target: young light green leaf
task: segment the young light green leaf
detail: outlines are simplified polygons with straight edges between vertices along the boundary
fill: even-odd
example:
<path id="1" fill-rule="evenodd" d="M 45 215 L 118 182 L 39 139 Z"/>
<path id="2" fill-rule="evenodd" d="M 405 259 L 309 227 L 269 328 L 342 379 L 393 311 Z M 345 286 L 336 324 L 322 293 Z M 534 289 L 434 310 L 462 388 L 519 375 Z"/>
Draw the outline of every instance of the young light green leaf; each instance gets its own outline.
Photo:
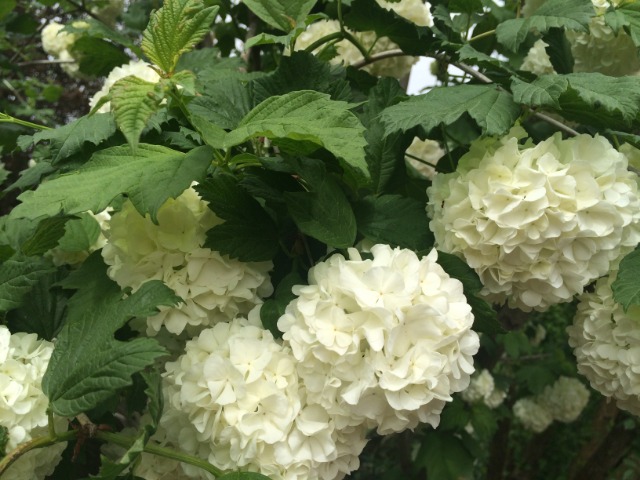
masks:
<path id="1" fill-rule="evenodd" d="M 272 139 L 289 139 L 297 141 L 306 141 L 325 148 L 336 156 L 347 170 L 351 171 L 362 181 L 368 177 L 366 162 L 364 156 L 365 139 L 363 138 L 364 128 L 355 115 L 349 111 L 350 105 L 345 102 L 331 100 L 329 95 L 313 91 L 295 91 L 284 95 L 271 97 L 261 103 L 245 116 L 236 129 L 227 134 L 224 140 L 224 147 L 226 148 L 240 144 L 251 138 L 262 136 Z"/>
<path id="2" fill-rule="evenodd" d="M 30 146 L 46 140 L 50 140 L 51 155 L 53 164 L 78 152 L 82 149 L 83 144 L 87 142 L 97 145 L 111 136 L 116 132 L 116 126 L 111 114 L 105 113 L 101 113 L 88 116 L 82 117 L 64 126 L 54 129 L 41 131 L 31 136 L 21 136 L 18 140 L 18 144 L 22 150 L 27 150 Z"/>
<path id="3" fill-rule="evenodd" d="M 203 199 L 209 202 L 209 207 L 221 218 L 225 220 L 223 224 L 215 226 L 207 232 L 207 240 L 205 246 L 236 258 L 242 261 L 264 261 L 273 259 L 279 247 L 277 228 L 272 219 L 256 200 L 252 197 L 239 185 L 234 177 L 227 175 L 217 175 L 195 187 Z"/>
<path id="4" fill-rule="evenodd" d="M 15 256 L 0 264 L 0 312 L 9 310 L 20 306 L 26 296 L 41 277 L 54 271 L 55 269 L 52 265 L 40 257 L 27 257 Z"/>
<path id="5" fill-rule="evenodd" d="M 212 23 L 219 9 L 217 6 L 205 7 L 203 0 L 165 0 L 163 6 L 152 14 L 148 26 L 143 32 L 142 49 L 149 59 L 168 74 L 173 72 L 181 55 L 191 50 L 209 31 Z"/>
<path id="6" fill-rule="evenodd" d="M 271 26 L 281 31 L 288 32 L 292 30 L 297 23 L 302 23 L 313 7 L 317 0 L 244 0 L 243 3 L 254 13 L 261 19 Z"/>
<path id="7" fill-rule="evenodd" d="M 149 213 L 154 222 L 159 208 L 169 198 L 176 198 L 194 181 L 202 181 L 211 160 L 211 149 L 205 146 L 197 148 L 186 154 L 162 146 L 141 144 L 133 155 L 129 147 L 123 146 L 114 147 L 97 152 L 89 161 L 75 172 L 61 176 L 41 184 L 37 190 L 25 192 L 18 197 L 23 203 L 14 208 L 10 218 L 37 218 L 41 216 L 54 216 L 61 212 L 68 214 L 80 213 L 89 210 L 96 212 L 104 210 L 115 197 L 126 193 L 141 214 Z"/>
<path id="8" fill-rule="evenodd" d="M 485 134 L 492 135 L 499 135 L 508 131 L 517 119 L 520 113 L 520 106 L 512 100 L 511 95 L 495 86 L 489 85 L 457 85 L 459 86 L 434 88 L 426 94 L 412 97 L 406 101 L 390 107 L 382 112 L 381 119 L 385 125 L 388 133 L 399 131 L 406 131 L 420 124 L 427 132 L 441 124 L 449 125 L 453 123 L 466 113 L 474 119 Z"/>
<path id="9" fill-rule="evenodd" d="M 111 108 L 113 112 L 117 126 L 122 131 L 133 150 L 138 147 L 139 138 L 152 115 L 158 111 L 163 95 L 159 84 L 146 81 L 135 76 L 128 76 L 116 82 L 110 89 Z"/>
<path id="10" fill-rule="evenodd" d="M 140 289 L 123 300 L 121 289 L 106 276 L 106 267 L 98 254 L 84 262 L 79 275 L 83 280 L 83 285 L 69 301 L 67 320 L 59 335 L 47 370 L 42 381 L 42 388 L 49 399 L 52 410 L 59 415 L 71 417 L 95 407 L 122 388 L 132 383 L 131 376 L 144 368 L 167 351 L 151 338 L 138 338 L 125 342 L 115 340 L 114 333 L 133 317 L 147 317 L 155 314 L 159 305 L 172 306 L 181 301 L 172 290 L 159 281 L 152 280 L 142 285 Z"/>
<path id="11" fill-rule="evenodd" d="M 496 29 L 496 37 L 499 42 L 515 52 L 525 40 L 529 33 L 534 30 L 539 33 L 544 33 L 553 28 L 564 28 L 586 32 L 590 21 L 595 14 L 591 0 L 549 0 L 536 10 L 534 14 L 526 18 L 513 19 L 500 23 Z"/>
<path id="12" fill-rule="evenodd" d="M 625 313 L 631 305 L 640 305 L 640 282 L 637 281 L 640 276 L 640 250 L 635 250 L 624 257 L 620 263 L 619 270 L 615 279 L 611 286 L 613 293 L 613 297 L 615 301 L 622 305 Z"/>
<path id="13" fill-rule="evenodd" d="M 640 78 L 630 76 L 614 78 L 597 73 L 575 73 L 564 75 L 544 75 L 530 83 L 514 79 L 512 86 L 514 100 L 525 105 L 550 107 L 559 110 L 565 118 L 605 128 L 628 128 L 635 122 L 640 114 Z"/>

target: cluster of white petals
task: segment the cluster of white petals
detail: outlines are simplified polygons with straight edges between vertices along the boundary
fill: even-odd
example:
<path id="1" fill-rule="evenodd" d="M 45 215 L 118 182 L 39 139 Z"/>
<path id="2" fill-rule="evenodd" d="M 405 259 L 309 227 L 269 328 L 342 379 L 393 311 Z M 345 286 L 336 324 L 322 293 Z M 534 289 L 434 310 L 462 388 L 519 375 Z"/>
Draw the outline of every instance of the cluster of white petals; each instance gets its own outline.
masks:
<path id="1" fill-rule="evenodd" d="M 569 343 L 577 360 L 578 371 L 587 378 L 593 388 L 608 397 L 613 397 L 620 408 L 627 410 L 635 415 L 640 415 L 640 371 L 637 367 L 640 363 L 640 338 L 638 334 L 638 323 L 640 319 L 640 306 L 630 306 L 626 313 L 620 304 L 614 301 L 611 286 L 616 277 L 614 272 L 611 276 L 601 278 L 596 284 L 594 292 L 585 293 L 581 296 L 574 322 L 567 330 L 569 337 Z"/>
<path id="2" fill-rule="evenodd" d="M 91 97 L 89 104 L 91 109 L 96 106 L 100 99 L 108 94 L 112 86 L 118 81 L 129 76 L 133 76 L 152 83 L 157 83 L 160 79 L 158 73 L 153 69 L 149 63 L 142 61 L 131 61 L 130 63 L 114 68 L 106 78 L 102 88 Z M 106 102 L 96 111 L 99 113 L 105 113 L 110 111 L 110 102 Z"/>
<path id="3" fill-rule="evenodd" d="M 258 471 L 276 480 L 329 479 L 340 478 L 358 467 L 358 457 L 366 442 L 364 428 L 338 429 L 326 411 L 318 406 L 308 404 L 305 391 L 298 379 L 295 360 L 288 347 L 276 342 L 271 333 L 261 327 L 258 308 L 249 314 L 249 321 L 239 317 L 228 323 L 219 323 L 187 343 L 185 353 L 174 362 L 166 363 L 165 386 L 166 410 L 161 422 L 163 441 L 200 456 L 220 468 Z M 184 472 L 193 477 L 195 472 L 183 465 Z"/>
<path id="4" fill-rule="evenodd" d="M 68 75 L 73 76 L 77 75 L 79 71 L 79 66 L 75 58 L 71 55 L 70 50 L 73 44 L 77 39 L 77 35 L 61 30 L 66 26 L 56 22 L 51 22 L 42 29 L 41 38 L 43 49 L 46 53 L 64 62 L 59 65 Z M 72 26 L 80 29 L 89 26 L 86 22 L 80 21 L 72 22 Z"/>
<path id="5" fill-rule="evenodd" d="M 640 204 L 636 174 L 629 171 L 627 157 L 613 148 L 604 137 L 583 135 L 564 140 L 558 134 L 536 145 L 519 145 L 518 138 L 509 135 L 501 139 L 485 139 L 474 142 L 469 152 L 461 158 L 456 173 L 436 175 L 432 185 L 428 190 L 429 202 L 427 209 L 438 248 L 461 257 L 477 272 L 484 286 L 483 293 L 489 300 L 525 310 L 544 310 L 554 304 L 570 301 L 574 295 L 582 293 L 584 286 L 608 272 L 613 262 L 633 249 L 640 240 Z"/>
<path id="6" fill-rule="evenodd" d="M 293 287 L 296 296 L 277 323 L 298 362 L 298 372 L 308 391 L 310 399 L 319 404 L 342 426 L 364 424 L 382 434 L 398 432 L 424 422 L 437 426 L 440 414 L 446 402 L 451 401 L 451 394 L 465 389 L 474 370 L 472 357 L 479 348 L 479 337 L 471 329 L 473 317 L 459 281 L 449 277 L 436 262 L 437 254 L 435 250 L 420 260 L 413 251 L 378 244 L 371 248 L 371 259 L 363 259 L 356 249 L 349 249 L 349 259 L 337 254 L 314 266 L 309 272 L 309 285 Z"/>
<path id="7" fill-rule="evenodd" d="M 621 76 L 638 74 L 640 70 L 640 62 L 637 49 L 631 37 L 621 28 L 616 34 L 605 22 L 602 16 L 591 18 L 589 26 L 589 33 L 567 30 L 567 37 L 571 44 L 571 51 L 574 58 L 574 72 L 597 72 L 611 76 Z"/>
<path id="8" fill-rule="evenodd" d="M 521 70 L 528 71 L 538 75 L 550 74 L 555 73 L 555 71 L 549 56 L 546 51 L 548 44 L 539 38 L 530 49 L 525 57 L 521 66 Z"/>
<path id="9" fill-rule="evenodd" d="M 531 397 L 518 399 L 513 406 L 513 412 L 516 419 L 522 424 L 525 429 L 532 431 L 536 433 L 540 433 L 547 429 L 553 421 L 551 413 L 546 407 L 537 402 L 535 398 Z"/>
<path id="10" fill-rule="evenodd" d="M 394 12 L 419 26 L 433 26 L 433 21 L 430 11 L 430 5 L 419 0 L 401 0 L 397 3 L 383 0 L 377 0 L 379 5 Z M 417 58 L 408 56 L 397 56 L 378 61 L 364 67 L 363 69 L 376 76 L 387 76 L 402 78 L 408 75 Z M 341 31 L 338 20 L 322 20 L 312 24 L 297 38 L 295 50 L 303 50 L 324 36 Z M 398 45 L 391 41 L 386 37 L 378 38 L 375 32 L 355 32 L 349 31 L 362 45 L 372 55 L 392 50 L 399 49 Z M 334 44 L 337 54 L 330 62 L 335 64 L 352 65 L 364 59 L 361 53 L 349 40 L 342 40 Z M 315 52 L 322 50 L 323 46 Z"/>
<path id="11" fill-rule="evenodd" d="M 551 414 L 553 419 L 565 423 L 570 423 L 576 420 L 588 403 L 589 397 L 589 391 L 578 379 L 569 377 L 562 376 L 553 384 L 546 387 L 537 399 L 538 403 L 544 406 Z"/>
<path id="12" fill-rule="evenodd" d="M 493 376 L 488 370 L 484 369 L 475 374 L 471 378 L 470 383 L 468 388 L 461 392 L 461 396 L 464 401 L 470 403 L 475 403 L 481 401 L 491 409 L 496 408 L 501 405 L 506 397 L 506 392 L 496 388 Z"/>
<path id="13" fill-rule="evenodd" d="M 445 154 L 445 150 L 441 147 L 439 142 L 428 139 L 423 141 L 416 136 L 405 153 L 412 156 L 405 157 L 408 164 L 421 175 L 431 180 L 436 173 L 436 171 L 434 167 L 437 163 Z M 423 161 L 417 160 L 411 157 L 416 157 Z"/>
<path id="14" fill-rule="evenodd" d="M 53 351 L 53 346 L 50 342 L 38 339 L 35 334 L 17 333 L 12 334 L 6 327 L 0 325 L 0 425 L 8 430 L 8 442 L 5 447 L 6 453 L 33 438 L 47 434 L 48 419 L 47 414 L 48 400 L 41 388 L 41 382 Z M 20 457 L 7 471 L 7 478 L 42 479 L 52 473 L 67 443 L 60 443 L 44 449 L 34 450 Z M 66 420 L 57 417 L 56 428 L 61 431 L 66 429 Z"/>
<path id="15" fill-rule="evenodd" d="M 112 215 L 106 232 L 107 242 L 101 252 L 108 269 L 108 275 L 123 288 L 131 288 L 134 292 L 145 282 L 152 279 L 161 280 L 176 292 L 183 300 L 176 308 L 162 307 L 160 313 L 147 319 L 147 333 L 154 336 L 163 326 L 172 333 L 179 334 L 188 328 L 196 330 L 202 327 L 229 320 L 240 314 L 246 314 L 273 291 L 268 273 L 272 266 L 271 262 L 242 262 L 202 246 L 206 237 L 206 231 L 220 221 L 200 198 L 193 188 L 189 188 L 175 199 L 169 199 L 158 211 L 156 225 L 148 216 L 142 217 L 130 201 L 125 202 L 121 210 Z"/>

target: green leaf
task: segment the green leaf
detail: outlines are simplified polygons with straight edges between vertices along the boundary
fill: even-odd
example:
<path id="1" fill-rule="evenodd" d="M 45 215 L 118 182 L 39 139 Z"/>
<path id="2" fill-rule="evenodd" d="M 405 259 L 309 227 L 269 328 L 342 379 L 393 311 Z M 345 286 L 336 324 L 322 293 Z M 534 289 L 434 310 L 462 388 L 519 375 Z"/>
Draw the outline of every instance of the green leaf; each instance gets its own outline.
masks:
<path id="1" fill-rule="evenodd" d="M 82 117 L 64 126 L 54 129 L 41 131 L 31 136 L 23 136 L 19 137 L 18 144 L 22 150 L 26 150 L 31 146 L 45 140 L 49 140 L 50 144 L 52 163 L 54 164 L 80 151 L 86 141 L 97 146 L 116 132 L 116 126 L 112 115 L 107 113 L 100 113 L 89 116 Z M 42 165 L 47 165 L 43 161 Z"/>
<path id="2" fill-rule="evenodd" d="M 515 376 L 518 382 L 524 385 L 534 395 L 540 394 L 546 386 L 553 384 L 558 378 L 557 373 L 547 367 L 543 364 L 536 364 L 532 365 L 524 365 L 517 370 Z"/>
<path id="3" fill-rule="evenodd" d="M 148 25 L 143 33 L 142 48 L 147 57 L 168 74 L 173 72 L 181 55 L 193 49 L 193 47 L 201 41 L 208 32 L 219 9 L 217 6 L 205 7 L 202 0 L 165 0 L 162 8 L 152 14 Z"/>
<path id="4" fill-rule="evenodd" d="M 59 415 L 71 417 L 93 408 L 113 395 L 119 389 L 131 384 L 131 376 L 144 368 L 166 352 L 153 338 L 138 338 L 125 342 L 114 340 L 114 333 L 133 317 L 146 317 L 156 314 L 158 305 L 173 306 L 182 300 L 160 281 L 152 280 L 142 285 L 140 289 L 123 300 L 120 288 L 106 277 L 106 267 L 98 254 L 83 264 L 81 275 L 85 282 L 69 301 L 67 320 L 59 335 L 47 370 L 42 381 L 42 388 L 49 399 L 52 410 Z"/>
<path id="5" fill-rule="evenodd" d="M 381 115 L 382 121 L 385 125 L 388 133 L 399 131 L 406 131 L 416 126 L 421 125 L 428 132 L 441 124 L 450 125 L 460 118 L 463 114 L 467 114 L 476 121 L 484 134 L 491 135 L 501 135 L 509 130 L 520 115 L 520 108 L 508 93 L 493 85 L 457 85 L 459 86 L 433 88 L 428 94 L 411 97 L 409 100 L 387 108 Z"/>
<path id="6" fill-rule="evenodd" d="M 608 11 L 605 15 L 605 22 L 617 33 L 620 28 L 624 28 L 628 32 L 636 46 L 640 47 L 640 5 L 636 2 L 622 2 L 619 7 L 612 11 Z"/>
<path id="7" fill-rule="evenodd" d="M 474 294 L 478 293 L 483 287 L 482 283 L 475 271 L 462 260 L 454 255 L 440 251 L 438 251 L 438 262 L 448 275 L 461 281 L 463 285 L 465 293 Z"/>
<path id="8" fill-rule="evenodd" d="M 467 301 L 472 308 L 472 312 L 474 316 L 473 330 L 479 333 L 484 333 L 491 336 L 502 333 L 505 333 L 505 329 L 498 320 L 496 310 L 488 302 L 474 294 L 469 294 L 465 292 L 465 296 L 467 297 Z"/>
<path id="9" fill-rule="evenodd" d="M 558 110 L 565 118 L 603 128 L 628 128 L 637 121 L 640 111 L 640 78 L 628 76 L 615 78 L 606 76 L 599 73 L 574 73 L 565 75 L 543 75 L 529 84 L 514 78 L 512 85 L 514 100 L 525 105 L 549 107 Z"/>
<path id="10" fill-rule="evenodd" d="M 356 205 L 356 215 L 359 232 L 363 235 L 376 243 L 384 243 L 405 248 L 409 248 L 416 251 L 425 251 L 433 245 L 433 238 L 428 226 L 428 220 L 425 214 L 423 203 L 414 199 L 397 195 L 382 195 L 377 197 L 371 196 L 366 197 Z"/>
<path id="11" fill-rule="evenodd" d="M 367 168 L 364 156 L 364 147 L 366 143 L 363 137 L 364 128 L 355 115 L 349 111 L 350 105 L 345 102 L 330 100 L 329 95 L 313 91 L 296 91 L 284 95 L 271 97 L 259 104 L 241 121 L 237 128 L 226 135 L 223 144 L 217 148 L 228 148 L 242 143 L 249 139 L 261 136 L 273 139 L 287 139 L 310 142 L 325 148 L 341 160 L 344 167 L 351 171 L 362 181 L 368 177 Z"/>
<path id="12" fill-rule="evenodd" d="M 104 210 L 115 197 L 121 194 L 127 194 L 137 209 L 143 215 L 149 213 L 155 222 L 158 210 L 168 198 L 176 198 L 194 181 L 202 181 L 211 160 L 211 149 L 205 146 L 197 148 L 186 154 L 162 146 L 141 144 L 133 155 L 127 146 L 114 147 L 97 152 L 89 161 L 75 172 L 61 176 L 41 184 L 37 190 L 25 192 L 18 197 L 23 203 L 14 208 L 10 218 L 37 218 L 41 216 L 54 216 L 61 212 L 68 214 L 80 213 L 89 210 L 96 212 Z"/>
<path id="13" fill-rule="evenodd" d="M 274 72 L 252 81 L 254 99 L 257 104 L 273 96 L 281 95 L 300 90 L 311 90 L 329 94 L 333 100 L 339 100 L 348 101 L 351 96 L 351 88 L 345 78 L 344 70 L 332 69 L 328 63 L 320 60 L 313 54 L 302 51 L 296 51 L 289 57 L 283 57 L 278 67 Z"/>
<path id="14" fill-rule="evenodd" d="M 81 73 L 97 76 L 106 76 L 116 67 L 120 66 L 129 62 L 130 58 L 122 49 L 111 43 L 101 39 L 86 36 L 82 36 L 73 43 L 71 50 L 73 57 L 79 62 L 79 69 Z"/>
<path id="15" fill-rule="evenodd" d="M 40 276 L 29 292 L 30 301 L 25 302 L 19 307 L 7 313 L 7 319 L 10 330 L 37 334 L 41 338 L 52 341 L 57 337 L 59 331 L 63 324 L 64 318 L 66 312 L 67 298 L 60 287 L 55 284 L 65 278 L 66 273 L 58 270 Z"/>
<path id="16" fill-rule="evenodd" d="M 215 124 L 224 129 L 234 129 L 252 108 L 252 101 L 247 86 L 237 78 L 227 78 L 207 85 L 200 93 L 197 97 L 188 104 L 187 108 L 190 113 Z"/>
<path id="17" fill-rule="evenodd" d="M 261 19 L 271 26 L 281 31 L 288 32 L 292 30 L 297 23 L 303 23 L 306 17 L 310 12 L 317 0 L 244 0 L 243 3 L 254 13 Z"/>
<path id="18" fill-rule="evenodd" d="M 471 478 L 473 469 L 474 458 L 465 446 L 462 440 L 453 433 L 444 431 L 426 431 L 422 444 L 417 456 L 416 463 L 426 468 L 429 478 L 441 480 L 457 480 L 461 478 Z"/>
<path id="19" fill-rule="evenodd" d="M 289 213 L 301 232 L 314 238 L 334 248 L 347 248 L 353 246 L 357 233 L 356 219 L 353 211 L 346 196 L 338 184 L 324 169 L 324 165 L 320 162 L 305 165 L 301 163 L 298 168 L 302 177 L 309 185 L 309 191 L 299 192 L 285 192 L 284 197 Z"/>
<path id="20" fill-rule="evenodd" d="M 637 281 L 640 276 L 640 250 L 635 250 L 624 257 L 620 263 L 616 278 L 613 282 L 611 286 L 613 293 L 613 297 L 616 302 L 622 305 L 625 313 L 631 305 L 640 305 L 640 282 Z"/>
<path id="21" fill-rule="evenodd" d="M 4 457 L 6 454 L 6 447 L 9 441 L 9 433 L 7 427 L 0 425 L 0 458 Z"/>
<path id="22" fill-rule="evenodd" d="M 366 127 L 365 137 L 367 144 L 365 148 L 366 160 L 371 177 L 371 185 L 375 193 L 383 193 L 398 170 L 405 168 L 404 155 L 407 146 L 400 132 L 385 134 L 385 128 L 380 118 L 380 113 L 386 108 L 397 103 L 407 96 L 397 80 L 389 78 L 382 78 L 375 87 L 369 91 L 369 97 L 361 117 Z"/>
<path id="23" fill-rule="evenodd" d="M 158 111 L 163 97 L 159 84 L 146 81 L 134 76 L 129 76 L 117 81 L 111 88 L 109 94 L 111 101 L 111 107 L 118 127 L 122 132 L 133 149 L 137 148 L 140 136 L 152 115 Z"/>
<path id="24" fill-rule="evenodd" d="M 227 175 L 217 175 L 196 186 L 196 190 L 200 193 L 203 199 L 209 202 L 209 207 L 221 218 L 225 220 L 223 224 L 215 226 L 207 232 L 207 239 L 204 246 L 247 262 L 272 260 L 279 248 L 277 228 L 272 219 L 256 200 L 252 197 L 239 185 L 234 177 Z"/>
<path id="25" fill-rule="evenodd" d="M 544 33 L 553 28 L 564 28 L 587 32 L 589 23 L 594 14 L 593 6 L 590 0 L 548 0 L 535 11 L 534 15 L 526 18 L 513 19 L 500 23 L 496 29 L 497 40 L 512 51 L 516 51 L 525 40 L 529 33 L 534 30 L 538 33 Z"/>
<path id="26" fill-rule="evenodd" d="M 88 37 L 102 39 L 106 39 L 123 46 L 129 49 L 139 57 L 143 57 L 143 53 L 139 46 L 135 43 L 125 34 L 111 28 L 103 22 L 93 18 L 84 18 L 81 27 L 74 27 L 73 24 L 67 24 L 63 30 L 70 33 L 77 33 L 84 37 Z"/>
<path id="27" fill-rule="evenodd" d="M 285 312 L 287 305 L 296 297 L 292 291 L 292 287 L 296 285 L 301 285 L 307 283 L 297 272 L 293 271 L 286 275 L 278 284 L 275 291 L 274 298 L 267 299 L 260 310 L 260 315 L 263 327 L 271 331 L 275 338 L 280 338 L 282 334 L 277 327 L 277 321 Z"/>
<path id="28" fill-rule="evenodd" d="M 27 239 L 22 245 L 21 252 L 28 256 L 41 255 L 58 245 L 59 240 L 64 236 L 65 230 L 65 225 L 71 218 L 67 216 L 62 217 L 55 217 L 47 218 L 39 222 L 38 226 L 32 236 Z"/>
<path id="29" fill-rule="evenodd" d="M 78 214 L 78 218 L 73 218 L 66 223 L 64 234 L 58 243 L 58 248 L 63 251 L 68 252 L 80 252 L 85 251 L 94 245 L 101 232 L 99 224 L 92 216 L 87 213 Z"/>
<path id="30" fill-rule="evenodd" d="M 54 267 L 42 258 L 34 257 L 23 258 L 25 257 L 15 256 L 0 264 L 0 312 L 9 310 L 20 306 L 26 297 L 42 276 L 46 275 L 54 271 Z"/>

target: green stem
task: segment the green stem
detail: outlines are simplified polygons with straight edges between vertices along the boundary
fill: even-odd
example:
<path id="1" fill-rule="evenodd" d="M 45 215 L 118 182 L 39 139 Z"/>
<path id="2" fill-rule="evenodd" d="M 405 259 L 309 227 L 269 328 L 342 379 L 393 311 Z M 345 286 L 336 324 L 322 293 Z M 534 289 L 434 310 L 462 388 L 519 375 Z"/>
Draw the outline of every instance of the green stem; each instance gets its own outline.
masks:
<path id="1" fill-rule="evenodd" d="M 311 53 L 316 49 L 324 44 L 337 39 L 343 39 L 344 37 L 343 32 L 334 32 L 323 37 L 312 43 L 312 44 L 305 48 L 305 51 Z"/>
<path id="2" fill-rule="evenodd" d="M 345 32 L 342 32 L 345 39 L 352 43 L 360 52 L 363 56 L 366 61 L 370 57 L 369 52 L 352 34 L 347 31 L 343 31 Z"/>
<path id="3" fill-rule="evenodd" d="M 38 437 L 31 440 L 20 445 L 15 449 L 8 453 L 0 462 L 0 478 L 4 474 L 11 465 L 23 455 L 32 450 L 49 446 L 57 443 L 69 441 L 77 436 L 77 431 L 71 430 L 54 436 L 49 435 L 42 437 Z"/>
<path id="4" fill-rule="evenodd" d="M 46 126 L 37 124 L 27 121 L 16 118 L 4 113 L 0 112 L 0 123 L 4 122 L 5 123 L 11 123 L 32 128 L 39 130 L 48 130 L 52 128 Z"/>
<path id="5" fill-rule="evenodd" d="M 201 468 L 217 477 L 222 476 L 225 472 L 204 460 L 197 457 L 170 449 L 151 444 L 147 444 L 144 448 L 144 452 L 176 460 Z M 136 439 L 129 437 L 114 433 L 99 431 L 96 434 L 96 438 L 127 448 L 131 447 Z"/>
<path id="6" fill-rule="evenodd" d="M 55 429 L 53 414 L 52 410 L 49 409 L 47 412 L 48 420 L 48 432 L 50 437 L 52 438 L 56 438 L 57 436 Z"/>
<path id="7" fill-rule="evenodd" d="M 480 39 L 485 38 L 491 35 L 495 34 L 495 30 L 496 32 L 495 28 L 494 30 L 490 30 L 477 35 L 470 38 L 468 42 L 472 42 Z"/>
<path id="8" fill-rule="evenodd" d="M 435 169 L 436 167 L 436 165 L 429 162 L 411 154 L 405 152 L 405 156 L 415 160 L 423 164 L 431 167 Z"/>

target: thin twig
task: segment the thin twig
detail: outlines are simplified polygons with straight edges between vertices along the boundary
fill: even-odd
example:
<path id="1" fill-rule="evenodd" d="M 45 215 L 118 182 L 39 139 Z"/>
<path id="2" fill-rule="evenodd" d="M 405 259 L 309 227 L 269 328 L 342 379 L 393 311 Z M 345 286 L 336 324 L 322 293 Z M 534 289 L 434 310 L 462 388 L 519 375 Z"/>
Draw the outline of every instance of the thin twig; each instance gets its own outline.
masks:
<path id="1" fill-rule="evenodd" d="M 366 58 L 354 63 L 351 66 L 358 69 L 375 62 L 383 59 L 401 56 L 410 56 L 399 49 L 395 49 L 379 53 Z"/>
<path id="2" fill-rule="evenodd" d="M 72 64 L 78 62 L 75 60 L 46 60 L 42 59 L 40 60 L 35 60 L 20 62 L 15 65 L 19 66 L 38 65 L 63 64 Z"/>

